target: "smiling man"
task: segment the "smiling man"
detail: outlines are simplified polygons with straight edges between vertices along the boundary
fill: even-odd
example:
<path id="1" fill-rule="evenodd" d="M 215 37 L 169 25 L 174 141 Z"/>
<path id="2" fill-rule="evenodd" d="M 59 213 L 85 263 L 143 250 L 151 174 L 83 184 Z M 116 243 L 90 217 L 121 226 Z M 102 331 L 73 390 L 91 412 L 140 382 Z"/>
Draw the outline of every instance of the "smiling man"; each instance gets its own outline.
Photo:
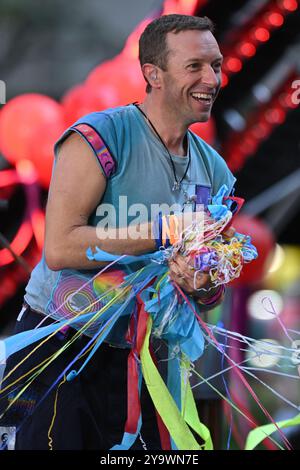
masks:
<path id="1" fill-rule="evenodd" d="M 159 130 L 162 138 L 171 151 L 177 154 L 186 155 L 184 141 L 188 127 L 195 122 L 203 122 L 209 119 L 212 107 L 221 86 L 221 74 L 222 56 L 215 38 L 212 33 L 212 24 L 207 18 L 185 19 L 172 30 L 165 35 L 163 27 L 172 27 L 172 21 L 176 21 L 176 15 L 171 15 L 163 21 L 152 24 L 146 30 L 140 41 L 140 60 L 144 76 L 148 83 L 148 95 L 142 106 L 147 110 L 148 117 Z M 189 26 L 194 29 L 185 30 Z"/>
<path id="2" fill-rule="evenodd" d="M 137 255 L 154 251 L 163 244 L 161 233 L 157 233 L 157 217 L 163 204 L 166 213 L 176 205 L 178 213 L 179 231 L 189 225 L 198 205 L 207 205 L 223 184 L 227 184 L 228 194 L 232 191 L 235 180 L 221 156 L 211 147 L 188 129 L 192 123 L 207 121 L 220 88 L 222 56 L 213 34 L 213 27 L 210 19 L 179 15 L 168 15 L 157 19 L 147 26 L 140 39 L 140 63 L 147 84 L 145 101 L 90 114 L 81 118 L 66 131 L 55 147 L 55 162 L 46 213 L 45 249 L 41 260 L 33 271 L 26 289 L 25 303 L 17 322 L 16 332 L 32 329 L 42 321 L 46 324 L 65 318 L 69 318 L 83 311 L 87 313 L 99 309 L 97 285 L 92 282 L 103 263 L 89 260 L 86 255 L 88 247 L 97 247 L 110 253 Z M 105 343 L 95 353 L 91 362 L 73 382 L 59 383 L 59 394 L 54 388 L 36 409 L 22 406 L 18 400 L 5 416 L 5 424 L 18 428 L 16 449 L 98 449 L 108 449 L 121 442 L 127 415 L 127 362 L 130 345 L 126 340 L 129 315 L 119 321 Z M 198 305 L 200 311 L 208 311 L 223 300 L 223 289 L 211 289 L 208 274 L 199 275 L 195 286 L 192 268 L 182 256 L 178 255 L 170 263 L 170 276 Z M 68 349 L 36 379 L 26 393 L 26 400 L 36 404 L 65 368 L 87 343 L 88 338 L 83 337 Z M 142 395 L 143 423 L 140 436 L 132 448 L 159 449 L 160 441 L 154 410 L 147 392 L 143 384 Z M 65 332 L 51 339 L 39 351 L 39 357 L 34 356 L 17 370 L 18 377 L 59 349 L 74 336 L 74 330 L 70 328 Z M 113 288 L 131 268 L 113 266 L 105 275 L 106 289 Z M 7 367 L 10 371 L 22 358 L 26 352 L 14 354 Z M 54 401 L 57 407 L 54 426 Z"/>

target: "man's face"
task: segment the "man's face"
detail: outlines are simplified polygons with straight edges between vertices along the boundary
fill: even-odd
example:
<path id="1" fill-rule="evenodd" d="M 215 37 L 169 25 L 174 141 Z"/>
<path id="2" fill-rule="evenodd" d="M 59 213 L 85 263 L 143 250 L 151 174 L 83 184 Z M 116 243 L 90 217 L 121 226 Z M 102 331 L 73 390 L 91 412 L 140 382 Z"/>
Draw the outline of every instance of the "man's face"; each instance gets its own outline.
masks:
<path id="1" fill-rule="evenodd" d="M 167 45 L 169 52 L 166 66 L 167 70 L 162 72 L 163 81 L 161 90 L 164 95 L 164 100 L 167 105 L 171 107 L 178 117 L 187 125 L 197 122 L 203 122 L 209 119 L 213 103 L 217 96 L 221 85 L 221 72 L 222 56 L 215 38 L 210 31 L 187 30 L 176 34 L 172 33 L 167 34 Z"/>

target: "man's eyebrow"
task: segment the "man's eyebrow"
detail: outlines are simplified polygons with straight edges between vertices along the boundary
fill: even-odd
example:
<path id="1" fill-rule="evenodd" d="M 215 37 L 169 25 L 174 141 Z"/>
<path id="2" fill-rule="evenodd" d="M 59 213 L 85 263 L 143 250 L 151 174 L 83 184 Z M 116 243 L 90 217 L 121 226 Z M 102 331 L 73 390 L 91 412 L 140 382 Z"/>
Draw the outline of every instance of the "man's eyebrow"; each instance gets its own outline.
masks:
<path id="1" fill-rule="evenodd" d="M 185 63 L 194 62 L 201 62 L 204 60 L 199 58 L 200 57 L 194 57 L 196 58 L 192 58 L 185 60 Z M 223 55 L 221 55 L 217 57 L 213 60 L 213 62 L 222 61 L 223 59 Z"/>

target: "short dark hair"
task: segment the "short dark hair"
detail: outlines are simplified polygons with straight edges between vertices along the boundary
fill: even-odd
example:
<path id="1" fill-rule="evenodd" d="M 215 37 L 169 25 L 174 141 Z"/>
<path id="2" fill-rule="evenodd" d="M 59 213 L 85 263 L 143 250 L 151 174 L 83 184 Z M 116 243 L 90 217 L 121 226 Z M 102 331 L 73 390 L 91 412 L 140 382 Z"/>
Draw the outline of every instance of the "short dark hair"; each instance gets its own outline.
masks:
<path id="1" fill-rule="evenodd" d="M 167 33 L 172 32 L 176 34 L 182 31 L 191 30 L 198 30 L 202 31 L 207 30 L 214 32 L 214 25 L 208 17 L 200 17 L 187 15 L 171 14 L 159 17 L 153 21 L 146 27 L 139 40 L 139 59 L 141 67 L 144 63 L 149 63 L 159 66 L 162 70 L 166 70 L 167 64 L 167 57 L 169 52 L 167 48 L 166 39 Z M 146 92 L 149 93 L 151 90 L 151 85 L 147 82 Z"/>

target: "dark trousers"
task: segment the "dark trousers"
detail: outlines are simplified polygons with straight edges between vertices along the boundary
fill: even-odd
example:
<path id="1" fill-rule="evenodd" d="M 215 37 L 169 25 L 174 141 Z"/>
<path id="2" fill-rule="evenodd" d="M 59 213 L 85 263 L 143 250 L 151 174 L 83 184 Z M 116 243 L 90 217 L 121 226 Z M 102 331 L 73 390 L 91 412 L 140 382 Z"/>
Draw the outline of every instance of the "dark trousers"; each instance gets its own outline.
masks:
<path id="1" fill-rule="evenodd" d="M 103 343 L 79 376 L 72 381 L 63 383 L 59 388 L 57 396 L 57 410 L 51 434 L 53 450 L 106 450 L 121 442 L 127 415 L 127 361 L 129 350 L 112 347 Z M 42 402 L 40 402 L 54 382 L 67 366 L 88 342 L 88 338 L 84 336 L 78 339 L 38 376 L 0 421 L 0 426 L 13 426 L 17 427 L 16 450 L 49 450 L 47 434 L 53 418 L 57 385 Z M 141 433 L 142 440 L 138 438 L 132 449 L 136 450 L 143 449 L 142 439 L 147 450 L 161 448 L 154 407 L 143 383 L 141 401 L 143 415 L 143 423 Z M 63 346 L 76 331 L 70 329 L 65 338 L 55 335 L 42 346 L 4 382 L 2 388 L 24 374 Z M 42 320 L 41 316 L 28 307 L 19 322 L 17 322 L 14 334 L 34 328 Z M 30 352 L 36 347 L 36 343 L 9 357 L 4 376 Z M 20 389 L 19 383 L 8 392 L 0 396 L 0 415 Z M 78 370 L 86 356 L 71 367 Z M 48 318 L 44 325 L 51 323 Z M 26 377 L 21 383 L 26 383 Z"/>

